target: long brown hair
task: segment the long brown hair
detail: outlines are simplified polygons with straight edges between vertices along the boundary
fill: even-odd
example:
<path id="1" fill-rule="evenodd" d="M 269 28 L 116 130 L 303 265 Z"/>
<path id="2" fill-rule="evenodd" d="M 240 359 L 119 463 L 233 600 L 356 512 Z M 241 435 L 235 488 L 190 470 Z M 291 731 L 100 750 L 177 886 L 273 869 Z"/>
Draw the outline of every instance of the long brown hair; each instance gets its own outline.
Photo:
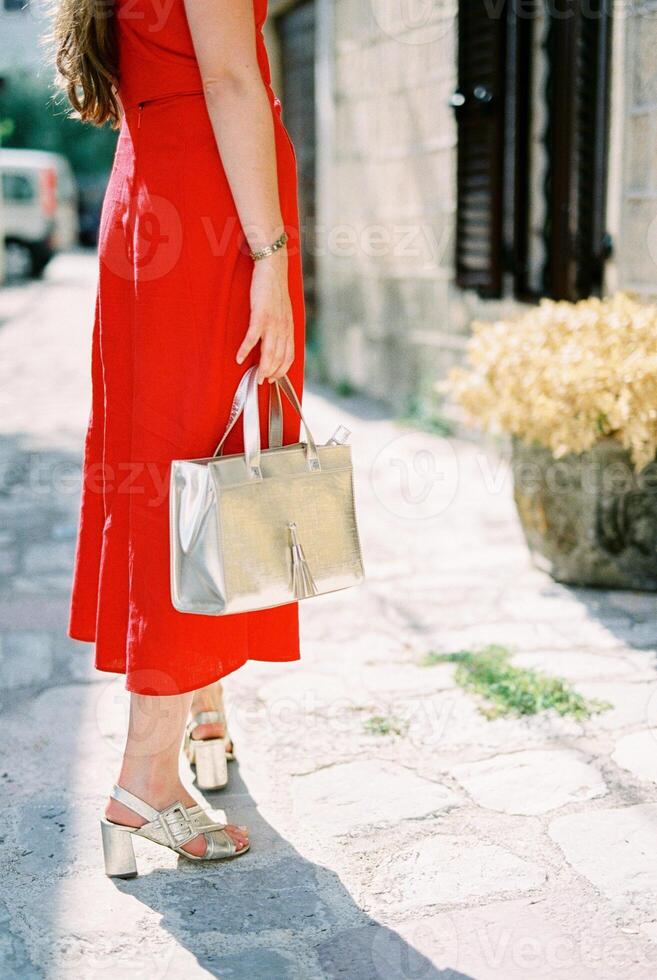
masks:
<path id="1" fill-rule="evenodd" d="M 113 0 L 57 0 L 52 37 L 55 48 L 55 61 L 59 77 L 59 81 L 76 113 L 83 120 L 100 126 L 109 121 L 113 126 L 117 126 L 120 118 L 120 109 L 115 88 L 117 73 L 117 50 L 114 7 Z"/>

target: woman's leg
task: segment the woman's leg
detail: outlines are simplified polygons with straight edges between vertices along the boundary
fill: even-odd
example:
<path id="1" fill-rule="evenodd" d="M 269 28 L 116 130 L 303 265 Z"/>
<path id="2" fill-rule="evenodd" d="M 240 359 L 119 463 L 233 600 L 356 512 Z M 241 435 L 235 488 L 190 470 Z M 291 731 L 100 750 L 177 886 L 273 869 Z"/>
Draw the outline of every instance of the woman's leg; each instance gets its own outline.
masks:
<path id="1" fill-rule="evenodd" d="M 118 782 L 121 787 L 161 811 L 178 800 L 188 807 L 198 802 L 184 789 L 179 774 L 179 762 L 182 739 L 192 699 L 192 694 L 162 697 L 153 697 L 131 694 L 128 737 Z M 105 811 L 106 819 L 116 823 L 137 827 L 147 822 L 122 804 L 110 798 Z M 239 849 L 249 841 L 246 828 L 229 825 L 227 831 Z M 205 851 L 205 842 L 202 836 L 189 842 L 184 849 L 195 855 L 202 855 Z"/>

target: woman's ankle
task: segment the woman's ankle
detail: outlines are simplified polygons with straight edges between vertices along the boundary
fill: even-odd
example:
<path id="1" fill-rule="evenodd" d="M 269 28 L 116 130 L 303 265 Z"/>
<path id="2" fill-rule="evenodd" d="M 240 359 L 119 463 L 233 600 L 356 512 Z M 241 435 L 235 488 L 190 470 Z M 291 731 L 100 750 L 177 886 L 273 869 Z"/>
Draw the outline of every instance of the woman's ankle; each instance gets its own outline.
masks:
<path id="1" fill-rule="evenodd" d="M 158 810 L 165 808 L 180 798 L 181 792 L 185 792 L 176 766 L 175 770 L 162 771 L 156 768 L 146 768 L 142 770 L 129 770 L 123 769 L 119 778 L 119 785 L 128 792 Z"/>

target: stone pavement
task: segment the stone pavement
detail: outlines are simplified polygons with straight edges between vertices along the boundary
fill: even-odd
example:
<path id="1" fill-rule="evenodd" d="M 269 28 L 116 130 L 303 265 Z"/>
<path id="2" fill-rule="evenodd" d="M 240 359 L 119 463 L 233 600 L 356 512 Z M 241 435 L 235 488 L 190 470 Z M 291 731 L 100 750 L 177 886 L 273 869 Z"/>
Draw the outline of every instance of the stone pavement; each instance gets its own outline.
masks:
<path id="1" fill-rule="evenodd" d="M 239 755 L 227 791 L 211 796 L 211 803 L 252 828 L 251 854 L 228 865 L 194 866 L 144 842 L 138 853 L 141 875 L 134 881 L 112 882 L 102 875 L 97 818 L 117 769 L 127 704 L 120 679 L 93 674 L 90 648 L 65 639 L 64 630 L 77 505 L 79 456 L 88 403 L 87 373 L 95 264 L 92 256 L 59 258 L 44 283 L 0 292 L 0 604 L 2 705 L 2 886 L 0 909 L 0 978 L 184 978 L 397 980 L 435 978 L 587 980 L 657 976 L 657 597 L 565 589 L 531 568 L 514 514 L 508 468 L 479 447 L 402 428 L 365 400 L 331 398 L 314 390 L 307 398 L 308 416 L 323 439 L 341 422 L 353 429 L 362 535 L 369 580 L 362 588 L 303 604 L 303 662 L 290 666 L 251 665 L 229 678 L 230 720 Z M 487 721 L 472 698 L 455 686 L 451 666 L 421 667 L 425 653 L 491 643 L 511 646 L 517 662 L 569 677 L 583 693 L 613 702 L 613 709 L 583 724 L 553 716 Z"/>

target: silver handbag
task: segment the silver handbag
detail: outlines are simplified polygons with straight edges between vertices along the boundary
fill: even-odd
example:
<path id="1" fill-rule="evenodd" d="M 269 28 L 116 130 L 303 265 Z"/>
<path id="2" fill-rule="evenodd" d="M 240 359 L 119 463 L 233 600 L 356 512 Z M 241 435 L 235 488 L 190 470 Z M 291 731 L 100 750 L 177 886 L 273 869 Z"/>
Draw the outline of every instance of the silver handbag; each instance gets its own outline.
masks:
<path id="1" fill-rule="evenodd" d="M 317 446 L 303 416 L 296 392 L 287 377 L 270 385 L 270 448 L 262 452 L 258 403 L 257 367 L 249 368 L 238 386 L 226 430 L 212 458 L 173 461 L 171 470 L 170 518 L 171 595 L 173 606 L 181 612 L 209 615 L 221 615 L 258 610 L 353 586 L 364 578 L 355 511 L 350 447 L 333 441 Z M 282 446 L 281 390 L 299 414 L 307 441 Z M 223 445 L 241 415 L 243 420 L 244 454 L 222 456 Z"/>

